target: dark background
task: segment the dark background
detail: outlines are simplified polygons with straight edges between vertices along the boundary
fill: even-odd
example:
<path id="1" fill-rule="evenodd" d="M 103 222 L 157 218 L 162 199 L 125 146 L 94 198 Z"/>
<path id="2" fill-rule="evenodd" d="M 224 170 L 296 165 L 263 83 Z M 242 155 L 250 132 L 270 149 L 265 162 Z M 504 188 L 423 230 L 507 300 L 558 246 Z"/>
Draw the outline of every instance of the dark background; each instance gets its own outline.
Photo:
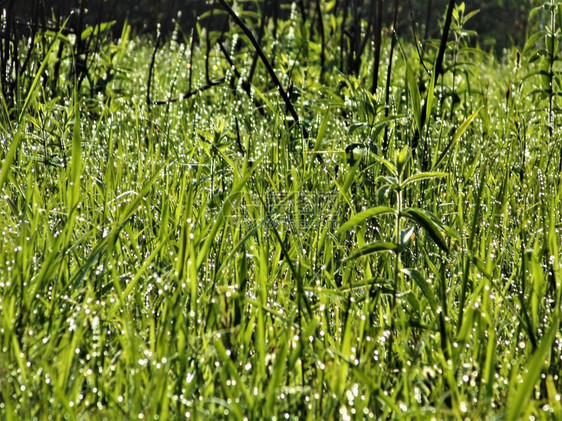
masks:
<path id="1" fill-rule="evenodd" d="M 52 25 L 56 27 L 57 19 L 65 19 L 73 10 L 78 11 L 83 7 L 87 12 L 83 17 L 85 23 L 116 20 L 117 24 L 112 29 L 117 36 L 125 19 L 132 25 L 136 33 L 155 34 L 159 22 L 164 33 L 170 33 L 174 26 L 173 19 L 178 16 L 178 10 L 182 13 L 179 23 L 183 30 L 188 33 L 195 23 L 198 16 L 210 9 L 212 1 L 196 0 L 0 0 L 0 7 L 14 10 L 21 25 L 35 16 L 40 16 L 43 25 Z M 479 13 L 468 23 L 468 29 L 476 30 L 479 35 L 478 41 L 485 49 L 493 48 L 500 54 L 503 48 L 523 44 L 527 28 L 527 16 L 536 0 L 467 0 L 466 11 L 481 9 Z M 410 15 L 414 17 L 418 37 L 438 37 L 440 32 L 439 22 L 445 11 L 447 0 L 399 0 L 401 9 L 398 32 L 401 37 L 410 38 L 412 34 L 412 23 Z M 385 15 L 384 26 L 391 26 L 394 0 L 384 0 Z M 335 0 L 341 4 L 347 4 L 351 7 L 361 5 L 366 15 L 371 0 Z M 288 10 L 292 2 L 288 0 L 276 0 L 281 10 Z M 79 23 L 79 14 L 75 14 L 71 19 L 70 27 L 82 27 Z M 246 1 L 243 7 L 251 7 L 254 2 Z M 307 5 L 313 0 L 296 0 Z"/>

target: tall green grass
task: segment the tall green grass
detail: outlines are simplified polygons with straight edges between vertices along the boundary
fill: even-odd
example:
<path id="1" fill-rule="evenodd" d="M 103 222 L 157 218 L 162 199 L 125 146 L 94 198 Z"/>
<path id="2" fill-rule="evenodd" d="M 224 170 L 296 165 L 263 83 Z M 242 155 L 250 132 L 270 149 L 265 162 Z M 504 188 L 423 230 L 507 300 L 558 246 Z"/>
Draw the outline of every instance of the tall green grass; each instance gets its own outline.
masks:
<path id="1" fill-rule="evenodd" d="M 520 51 L 508 51 L 502 61 L 467 44 L 464 8 L 453 14 L 454 40 L 445 54 L 444 75 L 434 80 L 418 63 L 418 50 L 399 39 L 401 53 L 393 56 L 388 108 L 382 93 L 370 94 L 372 53 L 367 50 L 357 77 L 337 72 L 339 40 L 326 40 L 326 51 L 311 44 L 305 61 L 302 55 L 301 18 L 280 22 L 286 41 L 280 46 L 266 30 L 262 40 L 263 54 L 275 54 L 274 70 L 290 94 L 301 125 L 294 124 L 266 68 L 258 64 L 249 95 L 217 45 L 208 58 L 213 80 L 226 80 L 185 100 L 147 107 L 145 95 L 153 49 L 149 40 L 127 35 L 102 47 L 99 69 L 110 66 L 115 76 L 102 92 L 92 95 L 96 71 L 78 89 L 71 79 L 59 81 L 56 93 L 47 88 L 59 43 L 70 42 L 52 33 L 33 67 L 37 72 L 24 101 L 4 114 L 1 123 L 2 166 L 0 176 L 0 418 L 141 419 L 296 419 L 559 418 L 561 381 L 560 176 L 559 60 L 552 59 L 558 52 L 560 5 L 549 1 L 549 8 L 534 12 L 555 22 Z M 205 48 L 171 39 L 155 55 L 151 97 L 162 101 L 205 85 Z M 253 57 L 249 45 L 229 32 L 229 50 L 238 69 L 249 69 Z M 422 56 L 426 65 L 435 62 L 439 46 L 429 42 Z M 379 52 L 382 65 L 389 66 L 389 39 Z M 417 130 L 423 145 L 412 154 L 411 142 Z M 428 114 L 421 125 L 422 106 Z M 187 63 L 193 66 L 191 83 Z"/>

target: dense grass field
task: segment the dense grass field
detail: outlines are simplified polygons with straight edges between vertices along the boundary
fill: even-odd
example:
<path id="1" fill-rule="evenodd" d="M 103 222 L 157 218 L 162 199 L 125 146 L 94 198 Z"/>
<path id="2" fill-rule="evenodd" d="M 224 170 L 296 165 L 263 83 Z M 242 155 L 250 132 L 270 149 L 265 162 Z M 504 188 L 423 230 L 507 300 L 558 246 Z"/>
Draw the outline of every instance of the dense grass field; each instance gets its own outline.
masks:
<path id="1" fill-rule="evenodd" d="M 81 74 L 72 53 L 77 37 L 42 31 L 26 72 L 19 75 L 13 99 L 2 98 L 0 118 L 0 419 L 383 419 L 562 419 L 561 255 L 561 149 L 560 4 L 553 1 L 531 13 L 538 22 L 524 47 L 507 50 L 501 59 L 477 47 L 477 36 L 464 29 L 470 10 L 455 9 L 441 70 L 434 79 L 440 43 L 433 39 L 419 45 L 384 33 L 381 46 L 378 87 L 371 92 L 375 56 L 369 42 L 356 73 L 341 70 L 341 49 L 338 20 L 329 18 L 329 4 L 324 4 L 326 35 L 323 45 L 294 8 L 290 18 L 278 21 L 277 36 L 267 24 L 258 42 L 282 87 L 282 93 L 241 28 L 234 23 L 221 35 L 201 27 L 199 43 L 180 31 L 158 41 L 133 35 L 127 26 L 118 40 L 105 35 L 103 26 L 82 35 L 102 40 Z M 234 10 L 253 28 L 260 18 Z"/>

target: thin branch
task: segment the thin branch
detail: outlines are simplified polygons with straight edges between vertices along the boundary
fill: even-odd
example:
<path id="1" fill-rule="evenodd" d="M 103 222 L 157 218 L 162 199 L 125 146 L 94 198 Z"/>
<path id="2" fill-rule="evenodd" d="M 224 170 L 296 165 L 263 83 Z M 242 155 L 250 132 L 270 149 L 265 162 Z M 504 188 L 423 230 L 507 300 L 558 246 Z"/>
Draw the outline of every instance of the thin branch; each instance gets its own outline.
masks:
<path id="1" fill-rule="evenodd" d="M 376 27 L 374 35 L 375 48 L 374 55 L 374 62 L 373 79 L 371 87 L 371 93 L 375 94 L 377 90 L 378 86 L 379 71 L 380 65 L 381 48 L 382 40 L 382 0 L 376 0 L 375 7 L 375 23 Z"/>
<path id="2" fill-rule="evenodd" d="M 153 100 L 150 104 L 157 105 L 164 105 L 181 101 L 192 97 L 205 91 L 210 89 L 215 86 L 219 85 L 225 82 L 224 77 L 216 81 L 212 81 L 208 84 L 200 88 L 194 90 L 190 90 L 186 93 L 179 96 L 179 97 L 166 100 Z"/>
<path id="3" fill-rule="evenodd" d="M 411 0 L 409 0 L 409 13 L 411 24 L 413 39 L 419 59 L 419 60 L 425 71 L 428 75 L 432 75 L 430 71 L 427 67 L 425 63 L 423 58 L 423 54 L 419 47 L 419 43 L 416 30 L 416 23 L 414 18 L 412 4 L 411 5 Z"/>
<path id="4" fill-rule="evenodd" d="M 390 52 L 389 57 L 389 62 L 387 70 L 385 92 L 385 117 L 389 117 L 390 97 L 390 93 L 392 70 L 393 57 L 397 39 L 396 28 L 398 20 L 399 8 L 399 0 L 395 0 L 394 9 L 394 16 L 392 30 L 392 35 Z M 383 156 L 385 156 L 387 152 L 389 144 L 389 133 L 388 126 L 385 126 L 382 150 L 383 150 Z"/>
<path id="5" fill-rule="evenodd" d="M 280 82 L 268 60 L 252 32 L 247 26 L 233 10 L 225 0 L 219 0 L 219 1 L 227 11 L 236 23 L 243 31 L 246 35 L 256 50 L 256 51 L 264 64 L 272 80 L 277 87 L 282 98 L 288 110 L 295 122 L 299 125 L 299 118 L 288 96 Z M 305 138 L 309 137 L 308 133 L 304 127 L 302 127 Z"/>
<path id="6" fill-rule="evenodd" d="M 316 5 L 318 16 L 317 14 L 318 22 L 318 30 L 320 34 L 321 40 L 321 51 L 320 55 L 321 67 L 320 80 L 322 81 L 324 80 L 325 66 L 325 55 L 326 57 L 325 50 L 326 46 L 325 45 L 326 41 L 325 40 L 325 32 L 322 13 L 320 0 L 316 0 Z"/>
<path id="7" fill-rule="evenodd" d="M 440 46 L 431 77 L 433 80 L 433 86 L 436 86 L 437 79 L 443 72 L 443 62 L 452 19 L 453 10 L 455 6 L 455 0 L 449 0 L 449 2 L 446 14 Z M 427 109 L 427 99 L 422 106 L 420 128 L 416 127 L 412 141 L 412 153 L 415 154 L 419 143 L 421 129 L 424 127 L 427 117 L 428 110 Z M 428 163 L 424 161 L 422 164 L 422 169 L 425 170 Z"/>
<path id="8" fill-rule="evenodd" d="M 257 99 L 252 97 L 251 92 L 251 84 L 247 81 L 243 79 L 240 73 L 236 67 L 235 64 L 221 41 L 219 41 L 218 44 L 225 57 L 232 69 L 237 79 L 242 80 L 242 87 L 246 93 L 253 101 L 255 106 L 262 116 L 266 115 L 263 109 L 263 104 L 260 104 Z M 233 89 L 235 95 L 236 93 L 236 89 Z"/>
<path id="9" fill-rule="evenodd" d="M 150 105 L 154 102 L 151 99 L 151 88 L 157 51 L 160 43 L 162 39 L 162 31 L 159 30 L 158 33 L 153 52 L 149 69 L 149 74 L 147 83 L 146 96 L 147 105 L 150 112 Z M 169 0 L 168 6 L 164 20 L 167 20 L 170 14 L 173 4 L 175 0 Z"/>

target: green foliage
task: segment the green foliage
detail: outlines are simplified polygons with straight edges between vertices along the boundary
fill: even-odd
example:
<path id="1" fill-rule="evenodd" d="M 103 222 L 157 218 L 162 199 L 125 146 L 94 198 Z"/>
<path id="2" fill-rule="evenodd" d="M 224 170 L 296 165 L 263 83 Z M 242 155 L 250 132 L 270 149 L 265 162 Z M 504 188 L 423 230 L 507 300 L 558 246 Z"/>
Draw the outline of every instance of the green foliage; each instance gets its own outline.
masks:
<path id="1" fill-rule="evenodd" d="M 259 44 L 272 69 L 256 59 L 253 78 L 248 77 L 256 52 L 242 31 L 233 25 L 205 40 L 207 28 L 201 24 L 201 45 L 178 33 L 158 48 L 125 28 L 120 39 L 110 40 L 108 23 L 83 31 L 82 39 L 99 40 L 99 48 L 89 56 L 80 84 L 74 55 L 76 39 L 62 32 L 41 33 L 29 58 L 29 70 L 19 76 L 15 102 L 3 100 L 0 121 L 0 419 L 30 419 L 48 416 L 76 419 L 280 419 L 474 419 L 559 418 L 561 381 L 561 171 L 559 3 L 551 1 L 530 16 L 545 23 L 521 51 L 509 50 L 504 61 L 470 45 L 466 20 L 480 16 L 458 4 L 441 75 L 429 77 L 439 47 L 430 41 L 421 49 L 400 39 L 401 54 L 390 59 L 391 39 L 382 38 L 381 67 L 392 70 L 388 88 L 382 78 L 375 93 L 368 91 L 375 53 L 365 47 L 356 73 L 340 71 L 340 52 L 360 51 L 335 35 L 353 19 L 333 12 L 337 2 L 321 2 L 316 14 L 303 14 L 295 4 L 290 19 L 266 20 Z M 299 119 L 292 117 L 270 74 L 274 71 Z M 249 26 L 262 16 L 246 9 L 240 15 Z M 416 129 L 420 131 L 425 149 L 411 147 Z M 145 100 L 152 59 L 151 104 Z M 360 20 L 357 40 L 363 40 L 368 26 Z M 317 19 L 322 19 L 326 32 L 322 39 Z"/>

